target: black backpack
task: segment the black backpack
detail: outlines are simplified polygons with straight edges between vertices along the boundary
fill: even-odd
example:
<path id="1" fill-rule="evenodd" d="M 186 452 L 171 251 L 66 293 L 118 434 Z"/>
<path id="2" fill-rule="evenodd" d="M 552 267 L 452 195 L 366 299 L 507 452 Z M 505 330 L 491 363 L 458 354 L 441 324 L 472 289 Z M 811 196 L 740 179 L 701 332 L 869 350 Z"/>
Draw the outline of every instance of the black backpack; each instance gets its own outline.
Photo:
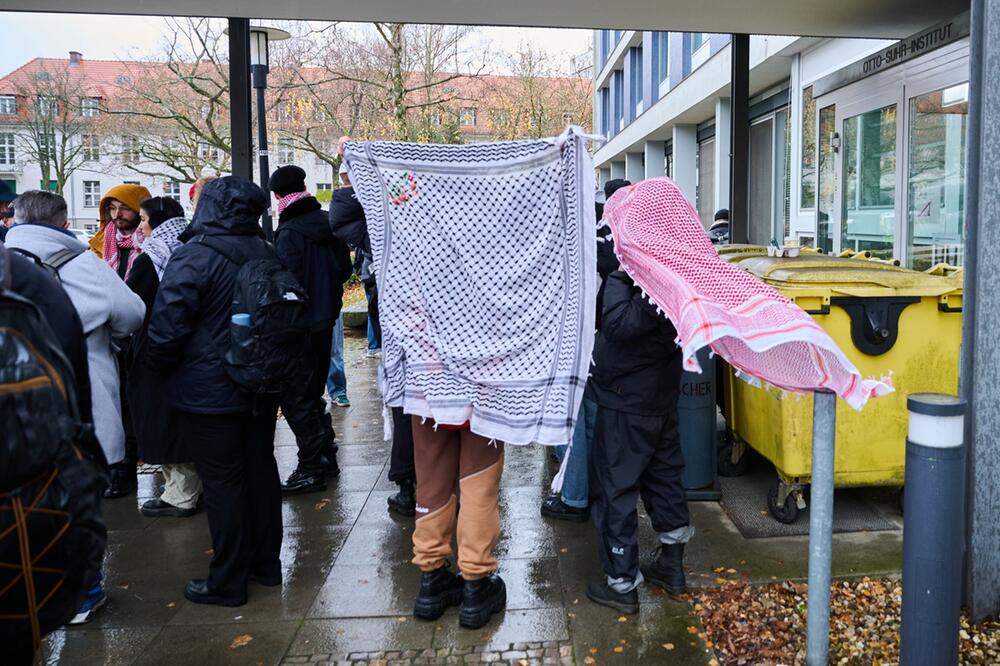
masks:
<path id="1" fill-rule="evenodd" d="M 7 247 L 0 243 L 0 433 L 0 562 L 6 563 L 0 570 L 0 640 L 18 655 L 37 650 L 41 637 L 72 619 L 100 566 L 106 544 L 106 528 L 101 515 L 101 496 L 107 480 L 99 464 L 84 453 L 96 445 L 92 425 L 79 422 L 72 368 L 61 349 L 60 343 L 36 305 L 13 291 Z"/>
<path id="2" fill-rule="evenodd" d="M 234 382 L 249 393 L 283 393 L 296 379 L 300 379 L 305 361 L 305 352 L 309 327 L 308 318 L 307 295 L 295 277 L 282 263 L 269 245 L 265 245 L 268 256 L 263 258 L 247 258 L 238 248 L 217 237 L 201 235 L 195 239 L 216 251 L 238 267 L 231 313 L 249 315 L 250 325 L 245 326 L 230 322 L 230 342 L 224 357 L 224 366 Z"/>

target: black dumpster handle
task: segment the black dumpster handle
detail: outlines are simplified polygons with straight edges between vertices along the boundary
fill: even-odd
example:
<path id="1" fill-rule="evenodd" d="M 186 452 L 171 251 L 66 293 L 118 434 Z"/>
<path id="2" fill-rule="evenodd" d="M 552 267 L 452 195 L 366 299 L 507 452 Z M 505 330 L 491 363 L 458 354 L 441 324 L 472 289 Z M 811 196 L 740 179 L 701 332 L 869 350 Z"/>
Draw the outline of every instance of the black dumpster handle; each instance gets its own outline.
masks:
<path id="1" fill-rule="evenodd" d="M 824 303 L 819 309 L 805 309 L 803 308 L 806 313 L 812 315 L 830 315 L 830 306 L 828 303 Z"/>
<path id="2" fill-rule="evenodd" d="M 944 302 L 939 301 L 938 306 L 939 311 L 945 313 L 963 313 L 963 306 L 953 307 Z"/>

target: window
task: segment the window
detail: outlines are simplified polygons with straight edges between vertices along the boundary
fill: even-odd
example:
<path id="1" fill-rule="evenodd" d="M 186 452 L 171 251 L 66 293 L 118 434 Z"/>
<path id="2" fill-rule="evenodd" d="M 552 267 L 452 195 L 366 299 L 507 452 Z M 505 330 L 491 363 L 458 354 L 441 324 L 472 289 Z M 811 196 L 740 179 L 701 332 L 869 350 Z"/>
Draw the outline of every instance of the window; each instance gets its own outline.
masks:
<path id="1" fill-rule="evenodd" d="M 459 117 L 459 124 L 464 127 L 476 126 L 476 109 L 472 107 L 465 107 L 461 109 Z"/>
<path id="2" fill-rule="evenodd" d="M 121 74 L 116 77 L 114 81 L 116 85 L 122 86 L 131 84 L 131 78 L 127 75 Z"/>
<path id="3" fill-rule="evenodd" d="M 122 138 L 122 158 L 125 163 L 134 163 L 140 161 L 140 148 L 138 139 L 135 137 L 129 137 L 127 136 Z"/>
<path id="4" fill-rule="evenodd" d="M 833 250 L 832 224 L 836 202 L 836 186 L 835 153 L 831 140 L 836 128 L 836 107 L 832 105 L 819 110 L 818 119 L 818 134 L 817 167 L 818 185 L 816 201 L 817 213 L 817 225 L 816 246 L 829 255 Z"/>
<path id="5" fill-rule="evenodd" d="M 81 116 L 86 117 L 93 117 L 98 115 L 100 104 L 100 98 L 96 97 L 83 97 L 81 100 Z"/>
<path id="6" fill-rule="evenodd" d="M 691 46 L 690 50 L 692 54 L 697 51 L 709 41 L 709 33 L 702 33 L 692 33 L 690 42 Z"/>
<path id="7" fill-rule="evenodd" d="M 15 115 L 17 111 L 16 98 L 14 95 L 2 95 L 0 98 L 0 115 Z"/>
<path id="8" fill-rule="evenodd" d="M 293 162 L 295 158 L 295 152 L 293 146 L 285 143 L 278 143 L 275 147 L 275 158 L 278 164 L 284 165 Z"/>
<path id="9" fill-rule="evenodd" d="M 430 115 L 430 122 L 431 126 L 438 127 L 442 126 L 442 114 L 440 110 L 433 110 Z"/>
<path id="10" fill-rule="evenodd" d="M 841 250 L 871 251 L 874 256 L 884 259 L 893 258 L 895 231 L 897 116 L 897 105 L 893 104 L 845 119 L 843 123 L 843 172 Z"/>
<path id="11" fill-rule="evenodd" d="M 179 203 L 181 202 L 181 185 L 178 181 L 168 180 L 164 182 L 164 196 L 173 199 Z"/>
<path id="12" fill-rule="evenodd" d="M 938 263 L 963 264 L 963 230 L 965 215 L 965 172 L 968 114 L 968 84 L 964 83 L 913 98 L 909 102 L 909 140 L 907 218 L 909 244 L 907 265 L 917 270 L 927 270 Z"/>
<path id="13" fill-rule="evenodd" d="M 606 29 L 599 30 L 599 38 L 600 66 L 603 66 L 607 61 L 611 51 L 611 31 Z"/>
<path id="14" fill-rule="evenodd" d="M 637 117 L 643 111 L 643 61 L 641 48 L 629 48 L 630 68 L 630 75 L 629 79 L 630 91 L 630 119 Z"/>
<path id="15" fill-rule="evenodd" d="M 59 114 L 59 102 L 58 98 L 51 96 L 39 96 L 38 101 L 38 110 L 40 115 L 44 117 L 53 117 Z"/>
<path id="16" fill-rule="evenodd" d="M 570 112 L 563 112 L 561 118 L 563 127 L 564 126 L 572 125 L 574 121 L 574 115 Z"/>
<path id="17" fill-rule="evenodd" d="M 714 139 L 701 142 L 698 146 L 697 161 L 697 182 L 696 191 L 697 211 L 704 227 L 708 228 L 711 224 L 714 217 L 715 207 L 715 194 L 714 187 L 715 179 L 714 150 L 715 146 Z"/>
<path id="18" fill-rule="evenodd" d="M 101 190 L 100 181 L 91 181 L 85 180 L 83 181 L 84 199 L 84 207 L 91 208 L 97 208 L 101 198 Z"/>
<path id="19" fill-rule="evenodd" d="M 81 136 L 82 150 L 82 156 L 85 161 L 96 161 L 100 159 L 100 152 L 98 136 L 93 134 L 85 134 Z"/>
<path id="20" fill-rule="evenodd" d="M 12 166 L 16 164 L 15 133 L 0 133 L 0 165 Z"/>
<path id="21" fill-rule="evenodd" d="M 55 135 L 51 133 L 47 134 L 43 134 L 38 136 L 37 148 L 39 157 L 49 160 L 54 160 L 56 156 L 56 148 Z"/>
<path id="22" fill-rule="evenodd" d="M 817 163 L 816 142 L 816 106 L 812 86 L 804 89 L 802 95 L 802 149 L 800 195 L 800 209 L 813 209 L 816 204 L 816 190 Z"/>
<path id="23" fill-rule="evenodd" d="M 140 181 L 137 181 L 127 180 L 122 182 L 124 183 L 122 184 L 129 185 L 141 185 Z"/>
<path id="24" fill-rule="evenodd" d="M 356 123 L 361 121 L 362 115 L 362 108 L 359 102 L 353 102 L 351 108 L 351 114 L 352 122 Z"/>
<path id="25" fill-rule="evenodd" d="M 292 122 L 294 119 L 294 107 L 292 102 L 287 102 L 278 106 L 276 110 L 276 118 L 278 122 Z"/>
<path id="26" fill-rule="evenodd" d="M 653 33 L 652 38 L 652 46 L 653 50 L 652 57 L 653 75 L 652 79 L 654 88 L 654 93 L 653 97 L 658 99 L 665 91 L 659 89 L 661 85 L 669 76 L 669 32 L 658 31 Z"/>
<path id="27" fill-rule="evenodd" d="M 611 130 L 612 124 L 610 102 L 610 90 L 606 87 L 600 89 L 601 108 L 600 123 L 600 132 L 607 138 L 611 138 Z"/>
<path id="28" fill-rule="evenodd" d="M 317 183 L 316 188 L 316 192 L 328 191 L 332 191 L 332 183 Z"/>
<path id="29" fill-rule="evenodd" d="M 614 122 L 612 128 L 612 134 L 615 134 L 624 128 L 624 74 L 622 70 L 616 70 L 613 77 L 614 95 Z"/>
<path id="30" fill-rule="evenodd" d="M 326 122 L 330 120 L 329 114 L 325 108 L 321 107 L 317 107 L 313 113 L 313 118 L 315 122 Z"/>
<path id="31" fill-rule="evenodd" d="M 221 159 L 221 152 L 219 148 L 214 146 L 210 146 L 207 142 L 199 142 L 197 155 L 199 159 L 217 162 Z"/>

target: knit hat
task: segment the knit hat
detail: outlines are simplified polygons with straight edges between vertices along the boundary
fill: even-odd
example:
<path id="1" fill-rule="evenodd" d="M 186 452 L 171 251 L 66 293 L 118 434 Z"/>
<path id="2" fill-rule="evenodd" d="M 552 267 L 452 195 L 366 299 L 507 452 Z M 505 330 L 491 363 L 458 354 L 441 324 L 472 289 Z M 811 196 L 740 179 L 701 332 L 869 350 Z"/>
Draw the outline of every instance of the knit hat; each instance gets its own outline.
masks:
<path id="1" fill-rule="evenodd" d="M 293 165 L 287 165 L 279 168 L 273 172 L 268 181 L 268 189 L 281 197 L 285 196 L 292 193 L 305 191 L 306 187 L 305 182 L 306 174 L 304 170 L 297 166 Z"/>
<path id="2" fill-rule="evenodd" d="M 89 246 L 99 256 L 103 257 L 103 245 L 104 231 L 108 220 L 106 216 L 107 203 L 111 200 L 117 200 L 123 203 L 138 214 L 141 202 L 152 197 L 148 189 L 140 185 L 128 184 L 120 184 L 107 191 L 99 203 L 100 226 L 99 231 L 90 239 Z"/>

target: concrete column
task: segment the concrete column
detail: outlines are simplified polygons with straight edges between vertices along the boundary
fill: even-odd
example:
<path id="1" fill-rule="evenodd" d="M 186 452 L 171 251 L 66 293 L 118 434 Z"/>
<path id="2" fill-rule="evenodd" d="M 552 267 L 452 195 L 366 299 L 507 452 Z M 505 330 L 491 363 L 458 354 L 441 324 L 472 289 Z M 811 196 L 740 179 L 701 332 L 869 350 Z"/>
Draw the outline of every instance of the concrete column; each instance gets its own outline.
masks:
<path id="1" fill-rule="evenodd" d="M 601 187 L 606 183 L 612 178 L 611 173 L 611 166 L 601 167 L 599 170 L 599 181 L 598 186 Z"/>
<path id="2" fill-rule="evenodd" d="M 631 182 L 636 183 L 644 179 L 643 157 L 643 153 L 626 153 L 625 172 L 625 178 Z"/>
<path id="3" fill-rule="evenodd" d="M 1000 0 L 972 0 L 969 67 L 970 98 L 967 143 L 965 277 L 960 393 L 967 400 L 969 411 L 966 424 L 967 466 L 966 489 L 966 556 L 964 600 L 975 623 L 1000 609 L 1000 520 L 1000 458 L 997 454 L 997 435 L 1000 431 L 1000 341 L 996 334 L 996 314 L 1000 304 L 1000 292 L 995 288 L 1000 276 L 1000 255 L 995 251 L 1000 239 L 1000 225 L 994 223 L 1000 213 L 1000 164 L 991 148 L 1000 142 L 1000 87 L 994 84 L 1000 77 L 1000 50 L 994 48 L 1000 38 Z"/>
<path id="4" fill-rule="evenodd" d="M 697 134 L 697 125 L 675 125 L 673 129 L 673 164 L 674 174 L 672 178 L 693 206 L 696 200 L 697 170 L 697 155 L 698 151 Z"/>
<path id="5" fill-rule="evenodd" d="M 650 178 L 661 177 L 665 175 L 665 142 L 661 141 L 646 141 L 644 151 L 645 159 L 644 178 Z"/>
<path id="6" fill-rule="evenodd" d="M 611 162 L 610 173 L 611 179 L 616 179 L 625 178 L 626 168 L 626 162 Z"/>
<path id="7" fill-rule="evenodd" d="M 714 184 L 714 210 L 729 208 L 730 194 L 731 126 L 731 106 L 729 98 L 720 98 L 716 103 L 715 126 L 716 130 L 714 146 L 715 173 Z"/>

